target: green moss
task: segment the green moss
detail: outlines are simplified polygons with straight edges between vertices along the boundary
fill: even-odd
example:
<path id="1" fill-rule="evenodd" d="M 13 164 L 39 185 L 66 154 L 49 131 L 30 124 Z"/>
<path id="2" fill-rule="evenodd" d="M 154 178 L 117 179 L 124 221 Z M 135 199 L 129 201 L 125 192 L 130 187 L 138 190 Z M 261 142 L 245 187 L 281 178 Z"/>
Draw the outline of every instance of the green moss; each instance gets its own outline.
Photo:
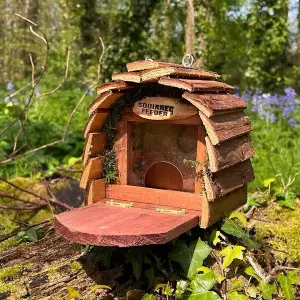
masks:
<path id="1" fill-rule="evenodd" d="M 19 243 L 15 237 L 11 237 L 13 238 L 10 238 L 0 243 L 0 254 L 10 248 L 13 247 L 17 246 Z"/>
<path id="2" fill-rule="evenodd" d="M 17 264 L 10 267 L 2 268 L 0 271 L 0 281 L 4 281 L 5 278 L 13 277 L 17 276 L 20 271 L 21 270 L 23 266 Z"/>
<path id="3" fill-rule="evenodd" d="M 78 271 L 82 269 L 82 266 L 79 262 L 75 261 L 73 262 L 72 262 L 70 266 L 71 266 L 71 269 L 73 273 L 77 273 Z"/>
<path id="4" fill-rule="evenodd" d="M 266 209 L 266 213 L 271 222 L 258 222 L 256 225 L 257 232 L 256 235 L 258 240 L 262 240 L 267 236 L 267 241 L 273 249 L 271 250 L 275 258 L 279 263 L 284 261 L 300 263 L 300 217 L 300 208 L 298 205 L 295 210 L 291 210 L 282 208 L 275 204 L 270 204 Z"/>

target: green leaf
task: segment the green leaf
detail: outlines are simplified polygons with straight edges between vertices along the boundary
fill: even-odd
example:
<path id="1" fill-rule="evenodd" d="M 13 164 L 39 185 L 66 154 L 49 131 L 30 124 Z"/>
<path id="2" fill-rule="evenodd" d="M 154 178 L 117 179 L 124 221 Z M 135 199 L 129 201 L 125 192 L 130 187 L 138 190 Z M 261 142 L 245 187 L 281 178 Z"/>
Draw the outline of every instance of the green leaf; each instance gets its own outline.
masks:
<path id="1" fill-rule="evenodd" d="M 171 288 L 169 281 L 165 286 L 162 291 L 162 294 L 170 296 L 172 295 L 173 291 L 172 286 Z"/>
<path id="2" fill-rule="evenodd" d="M 188 287 L 188 282 L 183 280 L 179 280 L 179 282 L 178 280 L 176 284 L 175 297 L 176 299 L 180 299 L 185 291 L 186 291 L 187 285 Z"/>
<path id="3" fill-rule="evenodd" d="M 90 288 L 92 289 L 90 290 L 95 291 L 99 289 L 107 289 L 112 290 L 111 287 L 110 287 L 106 285 L 95 285 Z"/>
<path id="4" fill-rule="evenodd" d="M 255 286 L 251 286 L 247 288 L 247 294 L 252 298 L 256 298 L 258 293 L 258 291 L 256 287 Z"/>
<path id="5" fill-rule="evenodd" d="M 25 235 L 24 238 L 26 238 L 28 240 L 32 242 L 36 242 L 38 241 L 37 230 L 36 228 L 32 227 L 25 231 Z"/>
<path id="6" fill-rule="evenodd" d="M 71 286 L 68 286 L 66 287 L 68 291 L 67 298 L 67 300 L 71 300 L 73 299 L 80 298 L 80 295 L 78 291 Z"/>
<path id="7" fill-rule="evenodd" d="M 284 296 L 286 300 L 294 300 L 293 288 L 291 280 L 286 276 L 282 274 L 278 274 L 276 278 L 277 278 L 277 280 L 280 284 L 281 289 Z"/>
<path id="8" fill-rule="evenodd" d="M 152 287 L 154 285 L 155 271 L 152 265 L 151 264 L 150 268 L 146 269 L 144 272 L 144 274 L 148 281 L 148 289 Z"/>
<path id="9" fill-rule="evenodd" d="M 156 296 L 155 295 L 146 293 L 146 294 L 143 295 L 142 300 L 156 300 Z"/>
<path id="10" fill-rule="evenodd" d="M 182 299 L 187 300 L 222 300 L 216 293 L 212 291 L 202 292 L 192 292 L 188 291 L 184 293 Z"/>
<path id="11" fill-rule="evenodd" d="M 235 291 L 233 292 L 228 294 L 228 296 L 229 300 L 246 300 L 248 299 L 246 295 L 238 293 L 239 292 Z"/>
<path id="12" fill-rule="evenodd" d="M 220 237 L 219 239 L 220 233 L 220 231 L 214 230 L 213 230 L 210 235 L 209 239 L 209 243 L 214 245 L 214 246 L 218 244 L 220 241 L 221 243 Z"/>
<path id="13" fill-rule="evenodd" d="M 275 178 L 269 178 L 263 181 L 264 188 L 265 187 L 269 187 L 270 184 L 277 181 L 276 180 Z"/>
<path id="14" fill-rule="evenodd" d="M 246 233 L 245 232 L 243 229 L 235 220 L 231 219 L 225 219 L 225 221 L 221 228 L 225 233 L 229 234 L 238 238 L 245 238 Z"/>
<path id="15" fill-rule="evenodd" d="M 223 268 L 227 268 L 233 261 L 235 259 L 243 260 L 243 250 L 245 250 L 245 248 L 241 246 L 234 246 L 233 249 L 231 245 L 230 245 L 228 246 L 219 253 L 221 254 L 219 255 L 224 256 L 223 267 Z"/>
<path id="16" fill-rule="evenodd" d="M 229 219 L 232 219 L 237 218 L 241 223 L 245 228 L 247 225 L 247 220 L 245 216 L 243 216 L 245 215 L 239 212 L 232 212 L 229 217 Z"/>
<path id="17" fill-rule="evenodd" d="M 232 293 L 236 291 L 242 291 L 244 286 L 244 283 L 240 280 L 236 279 L 232 281 L 231 286 L 229 292 Z"/>
<path id="18" fill-rule="evenodd" d="M 276 287 L 273 285 L 266 283 L 262 281 L 261 282 L 258 288 L 261 292 L 262 296 L 265 300 L 272 300 L 272 294 L 276 292 Z"/>
<path id="19" fill-rule="evenodd" d="M 210 270 L 210 271 L 205 273 L 199 274 L 196 275 L 192 281 L 191 280 L 190 286 L 193 292 L 202 292 L 209 291 L 215 284 L 217 282 L 216 277 L 214 272 Z"/>
<path id="20" fill-rule="evenodd" d="M 169 259 L 177 262 L 180 264 L 187 275 L 188 278 L 192 278 L 197 272 L 198 267 L 202 266 L 204 259 L 211 253 L 211 248 L 204 242 L 199 238 L 196 242 L 191 243 L 189 247 L 184 242 L 180 240 L 176 241 L 175 247 L 173 248 L 169 254 Z"/>
<path id="21" fill-rule="evenodd" d="M 131 262 L 134 276 L 135 276 L 136 280 L 139 280 L 141 276 L 143 259 L 144 255 L 142 249 L 138 248 L 132 248 L 126 253 L 126 257 L 128 262 Z"/>
<path id="22" fill-rule="evenodd" d="M 261 279 L 255 272 L 254 268 L 250 266 L 245 269 L 245 273 L 250 276 L 253 277 L 259 282 L 261 281 Z"/>
<path id="23" fill-rule="evenodd" d="M 287 275 L 288 279 L 293 283 L 291 284 L 300 285 L 300 279 L 299 275 L 298 275 L 296 270 L 292 271 L 290 271 Z"/>

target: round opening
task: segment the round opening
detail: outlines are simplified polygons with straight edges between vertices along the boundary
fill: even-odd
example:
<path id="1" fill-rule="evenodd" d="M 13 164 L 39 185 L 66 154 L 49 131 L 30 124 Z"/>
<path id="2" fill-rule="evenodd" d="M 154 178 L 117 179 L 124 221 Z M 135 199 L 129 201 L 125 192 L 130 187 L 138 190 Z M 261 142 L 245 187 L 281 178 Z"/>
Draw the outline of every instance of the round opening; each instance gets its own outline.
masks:
<path id="1" fill-rule="evenodd" d="M 179 191 L 183 191 L 183 179 L 181 174 L 177 167 L 170 163 L 166 162 L 159 162 L 152 165 L 147 171 L 145 177 L 145 187 L 161 189 L 175 190 Z"/>

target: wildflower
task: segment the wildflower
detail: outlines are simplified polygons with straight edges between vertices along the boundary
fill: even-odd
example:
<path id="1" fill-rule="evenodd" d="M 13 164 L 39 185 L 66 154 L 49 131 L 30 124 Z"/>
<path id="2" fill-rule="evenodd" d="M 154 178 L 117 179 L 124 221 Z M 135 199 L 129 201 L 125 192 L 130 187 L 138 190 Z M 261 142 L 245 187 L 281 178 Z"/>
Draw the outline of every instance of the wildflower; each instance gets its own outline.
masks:
<path id="1" fill-rule="evenodd" d="M 7 83 L 7 90 L 13 92 L 15 91 L 13 83 L 10 81 Z"/>
<path id="2" fill-rule="evenodd" d="M 93 92 L 91 88 L 90 87 L 86 87 L 86 91 L 89 96 L 93 96 Z"/>
<path id="3" fill-rule="evenodd" d="M 292 127 L 296 127 L 297 126 L 297 122 L 295 118 L 290 118 L 288 121 L 288 122 Z"/>

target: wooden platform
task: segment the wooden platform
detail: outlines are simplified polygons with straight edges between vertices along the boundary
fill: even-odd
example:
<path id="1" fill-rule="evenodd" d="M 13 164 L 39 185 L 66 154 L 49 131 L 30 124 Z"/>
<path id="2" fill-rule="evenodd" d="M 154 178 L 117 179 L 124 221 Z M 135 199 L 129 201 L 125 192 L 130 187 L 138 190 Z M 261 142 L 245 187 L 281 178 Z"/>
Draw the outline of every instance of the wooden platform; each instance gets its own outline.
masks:
<path id="1" fill-rule="evenodd" d="M 199 224 L 199 214 L 190 212 L 182 215 L 178 215 L 169 213 L 158 212 L 154 210 L 130 207 L 126 208 L 107 205 L 101 201 L 90 206 L 84 207 L 74 211 L 66 212 L 56 216 L 55 221 L 55 228 L 57 233 L 74 242 L 84 244 L 90 244 L 104 246 L 118 246 L 122 247 L 135 246 L 154 244 L 163 244 L 173 239 Z"/>

